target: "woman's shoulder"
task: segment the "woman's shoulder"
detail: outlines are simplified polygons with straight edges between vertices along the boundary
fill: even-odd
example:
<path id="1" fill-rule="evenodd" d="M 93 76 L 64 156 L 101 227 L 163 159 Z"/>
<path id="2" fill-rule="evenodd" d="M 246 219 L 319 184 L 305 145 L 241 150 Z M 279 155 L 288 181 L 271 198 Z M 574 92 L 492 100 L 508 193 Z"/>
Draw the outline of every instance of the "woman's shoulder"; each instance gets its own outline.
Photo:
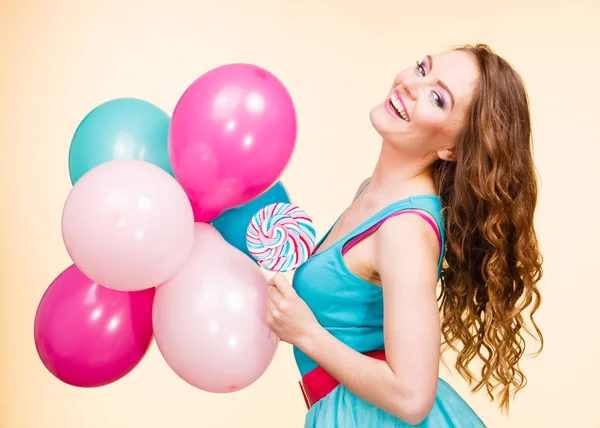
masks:
<path id="1" fill-rule="evenodd" d="M 371 177 L 367 177 L 369 178 L 364 179 L 359 186 L 356 191 L 355 196 L 354 194 L 354 199 L 356 199 L 364 189 L 370 181 L 371 179 Z"/>

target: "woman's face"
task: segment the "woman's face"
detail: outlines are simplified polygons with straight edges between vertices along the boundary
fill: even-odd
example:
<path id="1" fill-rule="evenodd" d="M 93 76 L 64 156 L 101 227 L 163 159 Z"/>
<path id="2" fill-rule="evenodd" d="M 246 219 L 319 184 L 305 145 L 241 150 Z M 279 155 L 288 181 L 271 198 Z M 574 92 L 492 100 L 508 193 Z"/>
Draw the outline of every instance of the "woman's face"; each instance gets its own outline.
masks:
<path id="1" fill-rule="evenodd" d="M 479 77 L 479 73 L 475 58 L 470 53 L 461 51 L 450 51 L 426 57 L 415 66 L 399 73 L 396 77 L 389 93 L 383 102 L 372 109 L 370 115 L 372 124 L 385 141 L 398 149 L 416 156 L 426 156 L 436 152 L 438 157 L 447 160 L 452 160 L 452 149 L 455 137 L 462 128 L 475 86 Z"/>

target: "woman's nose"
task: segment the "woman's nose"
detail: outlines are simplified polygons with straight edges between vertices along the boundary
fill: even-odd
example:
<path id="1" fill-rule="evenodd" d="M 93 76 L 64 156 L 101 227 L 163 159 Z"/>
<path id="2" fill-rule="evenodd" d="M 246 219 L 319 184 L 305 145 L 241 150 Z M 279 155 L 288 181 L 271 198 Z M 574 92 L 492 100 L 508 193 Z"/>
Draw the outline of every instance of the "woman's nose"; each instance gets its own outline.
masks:
<path id="1" fill-rule="evenodd" d="M 400 83 L 400 90 L 402 97 L 406 97 L 411 99 L 415 101 L 418 93 L 418 84 L 412 80 L 406 79 Z"/>

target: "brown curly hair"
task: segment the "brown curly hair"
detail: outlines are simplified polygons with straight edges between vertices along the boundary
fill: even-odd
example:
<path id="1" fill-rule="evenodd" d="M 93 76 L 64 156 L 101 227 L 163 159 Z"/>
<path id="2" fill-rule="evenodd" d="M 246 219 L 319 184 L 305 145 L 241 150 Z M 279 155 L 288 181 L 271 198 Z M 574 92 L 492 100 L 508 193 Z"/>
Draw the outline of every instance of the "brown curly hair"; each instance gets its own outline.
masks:
<path id="1" fill-rule="evenodd" d="M 485 44 L 462 46 L 454 49 L 472 53 L 478 63 L 480 75 L 466 119 L 466 123 L 456 141 L 454 161 L 437 160 L 432 167 L 432 172 L 444 209 L 446 238 L 447 244 L 439 294 L 444 350 L 452 349 L 458 353 L 454 368 L 473 386 L 473 393 L 484 388 L 493 401 L 498 387 L 499 407 L 507 414 L 510 398 L 526 385 L 526 378 L 518 364 L 525 351 L 524 331 L 539 341 L 538 355 L 543 347 L 543 336 L 533 318 L 542 301 L 537 285 L 542 276 L 542 260 L 534 227 L 534 215 L 538 193 L 532 153 L 530 112 L 528 98 L 521 78 L 513 68 Z M 469 366 L 478 357 L 482 364 L 480 376 L 476 376 Z M 528 311 L 533 331 L 527 327 L 524 315 Z"/>

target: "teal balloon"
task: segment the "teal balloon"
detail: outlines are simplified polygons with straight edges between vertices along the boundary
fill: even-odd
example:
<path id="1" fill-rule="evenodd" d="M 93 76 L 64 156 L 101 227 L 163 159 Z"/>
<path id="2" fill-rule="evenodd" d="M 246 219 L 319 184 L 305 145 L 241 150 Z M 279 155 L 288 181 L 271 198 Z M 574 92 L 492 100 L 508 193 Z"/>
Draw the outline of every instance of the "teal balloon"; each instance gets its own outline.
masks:
<path id="1" fill-rule="evenodd" d="M 278 181 L 268 190 L 253 200 L 241 206 L 226 211 L 210 223 L 221 233 L 221 235 L 226 241 L 253 259 L 247 248 L 246 241 L 246 232 L 252 218 L 257 212 L 266 206 L 278 202 L 287 203 L 291 203 L 287 192 L 282 183 Z"/>
<path id="2" fill-rule="evenodd" d="M 117 159 L 136 159 L 146 161 L 163 169 L 173 176 L 168 151 L 168 136 L 170 121 L 170 116 L 158 107 L 146 101 L 133 98 L 117 98 L 101 104 L 88 113 L 77 128 L 72 140 L 69 153 L 69 171 L 72 184 L 78 181 L 86 172 L 102 163 Z"/>

